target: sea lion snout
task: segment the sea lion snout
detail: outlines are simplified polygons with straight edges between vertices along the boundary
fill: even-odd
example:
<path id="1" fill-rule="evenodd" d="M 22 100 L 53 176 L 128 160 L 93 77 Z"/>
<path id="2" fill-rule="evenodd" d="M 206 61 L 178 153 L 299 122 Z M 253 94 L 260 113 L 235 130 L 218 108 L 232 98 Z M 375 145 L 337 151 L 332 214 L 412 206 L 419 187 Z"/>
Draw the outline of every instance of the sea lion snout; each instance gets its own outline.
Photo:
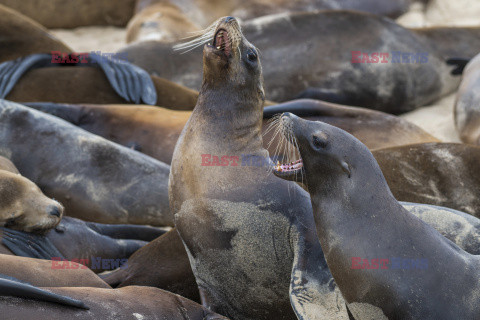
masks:
<path id="1" fill-rule="evenodd" d="M 49 207 L 49 214 L 53 216 L 55 216 L 59 218 L 62 216 L 63 212 L 63 208 L 58 206 L 53 206 Z"/>

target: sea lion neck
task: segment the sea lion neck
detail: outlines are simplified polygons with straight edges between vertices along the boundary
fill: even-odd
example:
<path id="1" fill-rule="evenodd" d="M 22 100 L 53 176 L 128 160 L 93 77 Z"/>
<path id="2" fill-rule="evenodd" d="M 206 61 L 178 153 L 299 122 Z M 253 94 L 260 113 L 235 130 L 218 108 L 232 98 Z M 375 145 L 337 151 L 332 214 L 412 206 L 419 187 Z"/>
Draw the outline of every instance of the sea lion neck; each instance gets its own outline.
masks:
<path id="1" fill-rule="evenodd" d="M 195 132 L 198 133 L 198 138 L 203 139 L 207 136 L 215 135 L 217 144 L 218 144 L 237 151 L 253 151 L 263 149 L 262 142 L 262 133 L 263 101 L 255 98 L 248 90 L 245 91 L 235 90 L 228 87 L 219 88 L 214 91 L 207 87 L 200 92 L 196 107 L 193 112 L 191 117 L 201 119 L 201 121 L 195 121 Z M 238 143 L 232 144 L 233 140 Z"/>

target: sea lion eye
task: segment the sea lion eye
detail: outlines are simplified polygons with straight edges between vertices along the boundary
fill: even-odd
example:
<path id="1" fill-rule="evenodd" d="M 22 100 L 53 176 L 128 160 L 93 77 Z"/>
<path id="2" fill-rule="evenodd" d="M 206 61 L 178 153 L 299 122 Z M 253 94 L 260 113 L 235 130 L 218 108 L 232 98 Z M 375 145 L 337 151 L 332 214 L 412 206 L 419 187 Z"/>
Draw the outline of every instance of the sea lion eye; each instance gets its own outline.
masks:
<path id="1" fill-rule="evenodd" d="M 328 143 L 327 140 L 327 136 L 323 133 L 319 134 L 321 135 L 313 135 L 312 139 L 313 143 L 313 145 L 317 148 L 326 148 Z"/>
<path id="2" fill-rule="evenodd" d="M 257 59 L 257 54 L 252 50 L 247 53 L 247 57 L 249 61 L 256 61 Z"/>

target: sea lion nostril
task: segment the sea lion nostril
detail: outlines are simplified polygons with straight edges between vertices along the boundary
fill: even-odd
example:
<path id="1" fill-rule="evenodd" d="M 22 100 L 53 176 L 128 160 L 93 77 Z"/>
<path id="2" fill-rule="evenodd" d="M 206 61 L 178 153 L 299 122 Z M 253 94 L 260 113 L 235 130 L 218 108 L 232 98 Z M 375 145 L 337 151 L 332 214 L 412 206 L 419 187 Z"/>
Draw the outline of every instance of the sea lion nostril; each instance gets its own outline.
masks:
<path id="1" fill-rule="evenodd" d="M 57 207 L 50 207 L 50 209 L 49 214 L 55 216 L 59 217 L 61 216 L 61 212 L 59 208 Z"/>

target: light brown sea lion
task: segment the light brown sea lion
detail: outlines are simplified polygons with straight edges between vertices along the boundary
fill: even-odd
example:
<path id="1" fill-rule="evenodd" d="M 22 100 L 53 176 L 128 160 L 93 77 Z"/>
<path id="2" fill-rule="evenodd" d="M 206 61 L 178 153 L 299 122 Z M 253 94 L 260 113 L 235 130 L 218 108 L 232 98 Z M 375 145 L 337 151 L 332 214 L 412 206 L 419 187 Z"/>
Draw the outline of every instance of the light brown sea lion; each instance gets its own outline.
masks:
<path id="1" fill-rule="evenodd" d="M 43 27 L 34 21 L 16 11 L 2 5 L 0 5 L 0 62 L 6 61 L 36 53 L 48 53 L 54 50 L 65 52 L 72 52 L 70 48 L 52 35 Z M 12 1 L 16 3 L 22 3 L 24 2 Z"/>
<path id="2" fill-rule="evenodd" d="M 479 54 L 468 63 L 464 71 L 461 84 L 456 97 L 454 115 L 456 128 L 463 142 L 478 145 L 480 145 L 480 54 Z"/>
<path id="3" fill-rule="evenodd" d="M 127 28 L 126 42 L 145 41 L 153 40 L 166 42 L 179 40 L 189 36 L 193 32 L 201 30 L 201 27 L 192 22 L 175 4 L 162 2 L 151 5 L 135 15 L 129 22 Z"/>
<path id="4" fill-rule="evenodd" d="M 468 145 L 451 143 L 426 143 L 413 145 L 374 150 L 373 153 L 394 196 L 401 201 L 424 203 L 447 207 L 466 212 L 475 216 L 480 217 L 480 177 L 480 173 L 477 169 L 480 159 L 480 147 Z"/>
<path id="5" fill-rule="evenodd" d="M 0 154 L 12 160 L 23 175 L 37 184 L 47 195 L 55 197 L 65 206 L 68 215 L 90 221 L 105 223 L 147 224 L 156 226 L 173 225 L 173 217 L 170 211 L 168 202 L 167 181 L 169 166 L 155 159 L 118 145 L 80 129 L 60 119 L 6 100 L 0 100 Z"/>
<path id="6" fill-rule="evenodd" d="M 60 68 L 50 68 L 34 69 L 28 72 L 23 76 L 6 97 L 9 100 L 19 102 L 38 102 L 45 101 L 63 103 L 95 103 L 104 104 L 115 103 L 119 104 L 128 102 L 117 94 L 111 86 L 100 69 L 92 67 L 64 67 Z M 166 80 L 153 76 L 151 77 L 157 93 L 157 105 L 178 110 L 191 110 L 195 105 L 198 94 L 197 92 Z M 73 85 L 76 90 L 71 90 Z"/>
<path id="7" fill-rule="evenodd" d="M 74 28 L 82 26 L 99 25 L 125 26 L 133 14 L 135 4 L 135 0 L 118 0 L 114 1 L 104 0 L 83 0 L 79 1 L 75 0 L 24 0 L 20 1 L 12 0 L 0 0 L 0 4 L 7 6 L 22 13 L 47 28 Z"/>
<path id="8" fill-rule="evenodd" d="M 10 255 L 0 254 L 0 274 L 7 275 L 29 283 L 35 286 L 44 287 L 86 287 L 111 288 L 103 281 L 89 269 L 77 264 L 74 269 L 64 269 L 52 268 L 52 261 Z"/>
<path id="9" fill-rule="evenodd" d="M 87 319 L 126 320 L 137 319 L 200 320 L 208 319 L 215 320 L 229 320 L 222 316 L 209 311 L 196 303 L 182 297 L 157 288 L 137 286 L 131 286 L 117 289 L 109 289 L 82 287 L 43 288 L 55 293 L 71 297 L 82 301 L 90 310 L 81 310 L 47 302 L 10 297 L 0 296 L 0 307 L 2 311 L 2 317 L 9 319 L 27 320 L 32 318 L 57 320 L 64 319 Z"/>
<path id="10" fill-rule="evenodd" d="M 44 195 L 37 185 L 30 180 L 20 175 L 12 162 L 0 156 L 0 223 L 13 229 L 29 232 L 44 233 L 53 228 L 61 221 L 64 210 L 63 206 L 58 202 Z"/>
<path id="11" fill-rule="evenodd" d="M 293 141 L 301 156 L 294 168 L 279 165 L 274 171 L 276 176 L 299 181 L 302 175 L 308 186 L 314 212 L 316 230 L 330 270 L 352 314 L 355 319 L 474 319 L 480 317 L 480 304 L 476 303 L 480 289 L 480 256 L 467 253 L 430 226 L 409 212 L 393 196 L 374 157 L 365 145 L 345 131 L 321 122 L 307 121 L 285 112 L 281 117 L 282 131 Z"/>
<path id="12" fill-rule="evenodd" d="M 182 111 L 175 111 L 149 106 L 125 105 L 72 105 L 45 103 L 28 103 L 27 105 L 38 110 L 57 116 L 85 130 L 153 157 L 165 163 L 170 164 L 175 145 L 180 134 L 191 113 Z M 424 142 L 433 142 L 438 140 L 418 127 L 400 118 L 380 112 L 361 108 L 349 107 L 321 101 L 303 99 L 266 107 L 264 113 L 263 132 L 266 132 L 269 120 L 274 114 L 289 111 L 306 119 L 323 121 L 341 128 L 351 133 L 372 149 Z M 264 146 L 272 156 L 277 148 L 277 142 L 270 143 L 271 131 L 264 136 Z"/>

